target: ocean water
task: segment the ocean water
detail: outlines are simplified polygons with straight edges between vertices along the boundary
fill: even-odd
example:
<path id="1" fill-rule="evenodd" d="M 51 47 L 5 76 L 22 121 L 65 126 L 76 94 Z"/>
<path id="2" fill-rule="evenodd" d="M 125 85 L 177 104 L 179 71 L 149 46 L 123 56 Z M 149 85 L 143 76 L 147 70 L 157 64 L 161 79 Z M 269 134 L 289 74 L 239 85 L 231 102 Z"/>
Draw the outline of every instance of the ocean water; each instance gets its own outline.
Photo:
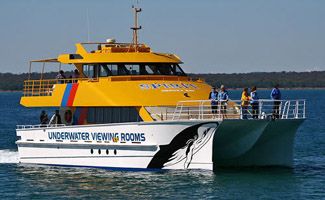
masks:
<path id="1" fill-rule="evenodd" d="M 17 164 L 17 155 L 15 128 L 16 124 L 38 124 L 38 117 L 41 109 L 28 109 L 19 105 L 20 93 L 0 93 L 0 199 L 125 199 L 259 199 L 325 199 L 325 90 L 282 90 L 283 97 L 290 99 L 307 99 L 307 119 L 298 130 L 294 148 L 294 165 L 293 169 L 283 168 L 258 168 L 240 169 L 218 170 L 214 172 L 206 170 L 182 170 L 149 172 L 111 171 L 97 169 L 53 167 Z M 231 99 L 238 99 L 241 91 L 229 91 Z M 259 95 L 267 99 L 269 91 L 260 91 Z"/>

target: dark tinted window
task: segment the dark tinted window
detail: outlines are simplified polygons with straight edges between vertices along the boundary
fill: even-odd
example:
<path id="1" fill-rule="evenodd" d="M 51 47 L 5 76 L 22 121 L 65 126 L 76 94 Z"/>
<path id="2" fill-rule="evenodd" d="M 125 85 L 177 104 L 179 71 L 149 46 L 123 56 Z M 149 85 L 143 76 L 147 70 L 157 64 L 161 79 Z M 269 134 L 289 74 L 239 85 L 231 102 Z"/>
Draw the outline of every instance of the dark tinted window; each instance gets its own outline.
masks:
<path id="1" fill-rule="evenodd" d="M 86 77 L 92 77 L 90 78 L 101 77 L 113 76 L 134 75 L 167 75 L 182 76 L 186 76 L 186 75 L 183 70 L 182 70 L 178 64 L 162 63 L 156 63 L 134 64 L 113 64 L 101 63 L 99 64 L 87 64 L 83 66 L 83 72 Z"/>
<path id="2" fill-rule="evenodd" d="M 87 122 L 90 124 L 114 123 L 129 122 L 137 122 L 142 121 L 142 120 L 136 108 L 132 107 L 89 107 L 88 110 Z"/>

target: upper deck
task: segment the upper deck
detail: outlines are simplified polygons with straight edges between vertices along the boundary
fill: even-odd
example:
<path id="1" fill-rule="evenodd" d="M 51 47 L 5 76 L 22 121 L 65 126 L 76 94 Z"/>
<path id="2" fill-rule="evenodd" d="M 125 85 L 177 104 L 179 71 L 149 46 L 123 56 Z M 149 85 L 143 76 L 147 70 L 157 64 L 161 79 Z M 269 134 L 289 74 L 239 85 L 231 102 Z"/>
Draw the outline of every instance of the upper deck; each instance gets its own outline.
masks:
<path id="1" fill-rule="evenodd" d="M 57 59 L 50 59 L 31 61 L 43 63 L 43 72 L 46 63 L 72 64 L 79 74 L 77 78 L 68 77 L 56 79 L 55 78 L 45 79 L 41 76 L 40 80 L 28 80 L 24 81 L 24 94 L 21 100 L 21 104 L 28 107 L 79 107 L 102 106 L 131 106 L 135 107 L 150 106 L 175 106 L 178 101 L 187 100 L 195 100 L 207 98 L 210 90 L 210 86 L 200 80 L 191 80 L 179 66 L 180 60 L 177 56 L 171 54 L 153 53 L 147 45 L 137 45 L 121 43 L 83 43 L 97 46 L 97 50 L 87 52 L 82 43 L 78 43 L 76 53 L 59 55 Z"/>

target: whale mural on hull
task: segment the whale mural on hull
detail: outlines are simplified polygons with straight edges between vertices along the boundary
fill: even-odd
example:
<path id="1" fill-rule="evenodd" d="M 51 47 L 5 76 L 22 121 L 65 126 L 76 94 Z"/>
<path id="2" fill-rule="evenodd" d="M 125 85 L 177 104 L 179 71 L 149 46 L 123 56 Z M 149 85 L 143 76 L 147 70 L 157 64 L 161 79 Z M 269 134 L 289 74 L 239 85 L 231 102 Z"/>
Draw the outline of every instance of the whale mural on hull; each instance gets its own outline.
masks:
<path id="1" fill-rule="evenodd" d="M 210 122 L 208 123 L 201 123 L 187 128 L 182 131 L 173 138 L 171 142 L 167 145 L 159 145 L 160 149 L 154 156 L 146 168 L 159 168 L 159 169 L 177 164 L 182 162 L 184 169 L 188 168 L 191 162 L 193 157 L 212 137 L 219 125 L 219 122 Z"/>

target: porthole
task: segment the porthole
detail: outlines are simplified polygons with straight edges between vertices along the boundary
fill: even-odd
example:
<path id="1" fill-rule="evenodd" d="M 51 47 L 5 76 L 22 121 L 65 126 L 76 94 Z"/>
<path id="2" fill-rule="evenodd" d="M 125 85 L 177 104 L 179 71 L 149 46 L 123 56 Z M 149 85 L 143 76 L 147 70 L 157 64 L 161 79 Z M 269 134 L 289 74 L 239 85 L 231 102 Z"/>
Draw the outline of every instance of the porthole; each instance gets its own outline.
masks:
<path id="1" fill-rule="evenodd" d="M 114 155 L 118 154 L 117 153 L 117 150 L 115 148 L 114 150 Z"/>
<path id="2" fill-rule="evenodd" d="M 91 155 L 92 154 L 94 153 L 92 148 L 90 151 Z"/>
<path id="3" fill-rule="evenodd" d="M 109 150 L 107 148 L 106 150 L 106 154 L 108 155 L 109 154 Z"/>
<path id="4" fill-rule="evenodd" d="M 101 154 L 101 150 L 99 148 L 98 150 L 98 154 Z"/>

